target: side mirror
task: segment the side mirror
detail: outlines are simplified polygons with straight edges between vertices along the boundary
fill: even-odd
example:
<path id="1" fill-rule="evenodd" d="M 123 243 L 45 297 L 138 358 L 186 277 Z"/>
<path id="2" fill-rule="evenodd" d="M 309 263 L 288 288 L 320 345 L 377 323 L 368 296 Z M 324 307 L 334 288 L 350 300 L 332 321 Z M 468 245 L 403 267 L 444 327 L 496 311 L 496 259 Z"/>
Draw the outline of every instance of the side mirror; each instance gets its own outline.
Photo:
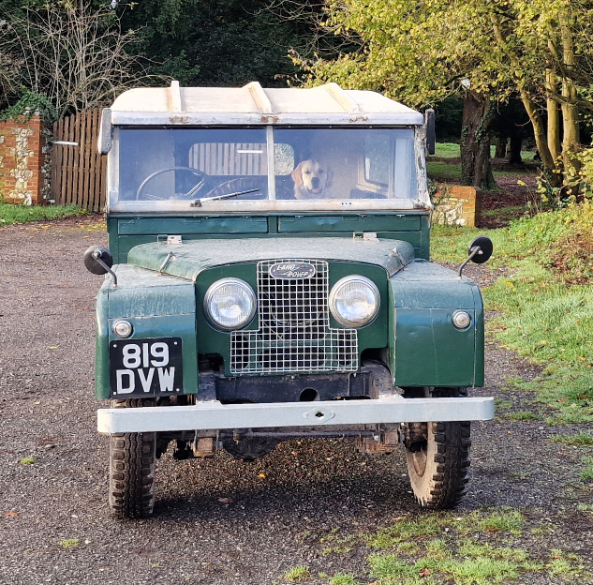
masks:
<path id="1" fill-rule="evenodd" d="M 114 281 L 114 285 L 117 286 L 117 279 L 115 273 L 110 269 L 113 265 L 113 258 L 109 250 L 102 246 L 90 246 L 85 252 L 83 256 L 83 261 L 85 266 L 92 274 L 101 275 L 108 273 L 111 275 Z"/>
<path id="2" fill-rule="evenodd" d="M 475 263 L 481 264 L 489 260 L 493 252 L 493 244 L 490 238 L 483 236 L 477 236 L 470 244 L 468 248 L 468 257 L 460 266 L 458 270 L 459 277 L 461 278 L 463 270 L 470 260 Z"/>
<path id="3" fill-rule="evenodd" d="M 483 236 L 477 236 L 470 244 L 468 248 L 468 255 L 472 262 L 480 264 L 489 260 L 493 252 L 493 244 L 490 238 Z"/>
<path id="4" fill-rule="evenodd" d="M 436 134 L 435 115 L 435 111 L 432 109 L 427 109 L 424 114 L 425 119 L 426 137 L 426 146 L 428 154 L 434 155 L 436 151 Z"/>

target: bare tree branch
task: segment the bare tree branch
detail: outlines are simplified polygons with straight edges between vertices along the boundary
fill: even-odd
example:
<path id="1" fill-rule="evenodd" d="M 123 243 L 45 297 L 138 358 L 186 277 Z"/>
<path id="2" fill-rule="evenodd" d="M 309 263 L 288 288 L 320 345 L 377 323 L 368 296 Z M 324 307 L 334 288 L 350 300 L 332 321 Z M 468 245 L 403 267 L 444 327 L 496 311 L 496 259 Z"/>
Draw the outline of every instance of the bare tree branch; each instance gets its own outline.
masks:
<path id="1" fill-rule="evenodd" d="M 14 89 L 18 85 L 34 92 L 46 95 L 53 101 L 60 115 L 105 105 L 125 89 L 146 79 L 140 60 L 129 51 L 131 45 L 136 40 L 134 31 L 122 32 L 117 15 L 106 9 L 93 11 L 90 0 L 79 0 L 77 4 L 63 3 L 48 3 L 40 10 L 26 9 L 25 15 L 0 11 L 0 22 L 4 23 L 0 43 L 0 88 L 6 86 Z M 18 63 L 18 67 L 8 67 L 7 59 L 14 63 Z"/>

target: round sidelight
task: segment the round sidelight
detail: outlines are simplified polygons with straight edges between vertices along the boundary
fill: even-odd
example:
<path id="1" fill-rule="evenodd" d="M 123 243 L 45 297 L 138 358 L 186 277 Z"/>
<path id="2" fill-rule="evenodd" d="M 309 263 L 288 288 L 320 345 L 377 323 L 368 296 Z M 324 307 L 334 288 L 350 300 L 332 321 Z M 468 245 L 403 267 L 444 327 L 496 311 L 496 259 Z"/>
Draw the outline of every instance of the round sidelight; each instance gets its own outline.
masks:
<path id="1" fill-rule="evenodd" d="M 215 328 L 224 331 L 230 331 L 245 327 L 252 321 L 256 310 L 256 297 L 252 288 L 245 281 L 235 278 L 226 278 L 217 281 L 210 286 L 206 293 L 204 300 L 204 309 L 206 317 Z"/>
<path id="2" fill-rule="evenodd" d="M 333 286 L 329 300 L 330 310 L 333 316 L 341 325 L 358 328 L 369 324 L 376 318 L 380 305 L 380 295 L 377 286 L 368 278 L 358 275 L 343 277 Z"/>
<path id="3" fill-rule="evenodd" d="M 471 316 L 467 312 L 463 311 L 457 311 L 453 314 L 452 321 L 456 328 L 461 330 L 469 327 L 471 323 Z"/>
<path id="4" fill-rule="evenodd" d="M 127 338 L 131 336 L 133 332 L 133 328 L 132 324 L 128 321 L 124 320 L 117 320 L 113 325 L 113 331 L 115 335 L 121 338 Z"/>

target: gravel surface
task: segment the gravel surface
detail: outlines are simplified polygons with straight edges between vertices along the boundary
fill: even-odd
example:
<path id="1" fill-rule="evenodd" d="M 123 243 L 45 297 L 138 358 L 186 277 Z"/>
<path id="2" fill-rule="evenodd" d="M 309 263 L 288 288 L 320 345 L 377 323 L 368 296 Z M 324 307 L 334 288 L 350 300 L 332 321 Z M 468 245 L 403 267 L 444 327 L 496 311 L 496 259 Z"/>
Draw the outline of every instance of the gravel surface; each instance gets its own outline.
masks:
<path id="1" fill-rule="evenodd" d="M 403 452 L 381 457 L 358 453 L 349 440 L 286 442 L 264 459 L 253 463 L 236 462 L 222 451 L 212 460 L 173 461 L 170 451 L 158 462 L 156 515 L 147 521 L 117 521 L 111 517 L 107 504 L 108 440 L 96 433 L 96 409 L 101 405 L 93 397 L 94 298 L 102 280 L 83 269 L 82 254 L 90 243 L 106 243 L 106 235 L 95 218 L 85 220 L 0 228 L 0 543 L 0 585 L 79 584 L 259 584 L 285 583 L 284 573 L 299 564 L 310 568 L 314 583 L 328 583 L 317 574 L 350 573 L 369 584 L 367 557 L 371 551 L 361 544 L 346 554 L 325 554 L 319 537 L 336 529 L 343 536 L 373 531 L 391 524 L 396 518 L 429 514 L 416 509 L 408 483 Z M 584 450 L 551 442 L 549 437 L 585 429 L 549 427 L 540 420 L 513 422 L 504 419 L 507 412 L 533 408 L 531 395 L 503 390 L 508 377 L 534 378 L 539 371 L 494 344 L 487 345 L 487 386 L 473 395 L 495 395 L 514 405 L 498 412 L 499 420 L 473 424 L 472 475 L 469 490 L 458 511 L 462 515 L 475 510 L 506 507 L 520 509 L 526 517 L 527 527 L 515 545 L 543 556 L 556 547 L 578 554 L 588 568 L 592 569 L 593 514 L 577 510 L 578 503 L 593 504 L 593 485 L 580 480 Z M 542 584 L 563 582 L 538 573 L 520 578 L 520 584 Z M 492 273 L 472 269 L 474 278 L 492 280 Z M 547 527 L 545 539 L 539 538 L 529 528 Z"/>

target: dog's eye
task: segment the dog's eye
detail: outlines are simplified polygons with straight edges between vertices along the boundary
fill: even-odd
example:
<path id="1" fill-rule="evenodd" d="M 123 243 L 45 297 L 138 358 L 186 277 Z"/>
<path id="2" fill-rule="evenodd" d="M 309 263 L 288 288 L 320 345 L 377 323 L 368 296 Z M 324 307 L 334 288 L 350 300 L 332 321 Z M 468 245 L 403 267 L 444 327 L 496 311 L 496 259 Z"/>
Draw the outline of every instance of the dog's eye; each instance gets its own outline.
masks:
<path id="1" fill-rule="evenodd" d="M 322 174 L 326 172 L 322 169 L 321 168 L 318 172 L 318 174 Z"/>
<path id="2" fill-rule="evenodd" d="M 311 171 L 305 171 L 305 172 L 306 175 L 310 175 L 311 173 Z"/>

